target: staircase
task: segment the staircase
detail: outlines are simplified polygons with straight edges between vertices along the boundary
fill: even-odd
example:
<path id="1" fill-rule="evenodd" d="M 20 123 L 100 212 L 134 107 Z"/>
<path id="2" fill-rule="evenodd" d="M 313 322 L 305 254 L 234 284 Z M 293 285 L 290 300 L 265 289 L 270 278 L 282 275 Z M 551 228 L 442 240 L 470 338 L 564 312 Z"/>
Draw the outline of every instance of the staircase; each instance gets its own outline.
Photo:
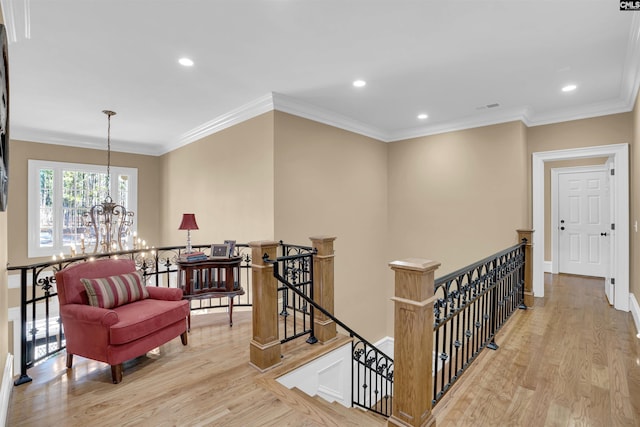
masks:
<path id="1" fill-rule="evenodd" d="M 290 413 L 281 420 L 283 425 L 287 425 L 287 419 L 296 418 L 302 416 L 309 420 L 309 425 L 336 426 L 381 426 L 386 425 L 386 419 L 374 413 L 357 408 L 347 407 L 338 402 L 330 402 L 319 396 L 310 396 L 303 391 L 295 387 L 290 389 L 277 381 L 278 378 L 291 372 L 351 342 L 351 338 L 339 333 L 335 339 L 325 344 L 318 343 L 313 345 L 306 344 L 300 339 L 284 344 L 282 350 L 283 355 L 282 364 L 264 373 L 255 382 L 267 389 L 286 405 L 297 415 Z M 351 378 L 346 379 L 351 383 Z"/>

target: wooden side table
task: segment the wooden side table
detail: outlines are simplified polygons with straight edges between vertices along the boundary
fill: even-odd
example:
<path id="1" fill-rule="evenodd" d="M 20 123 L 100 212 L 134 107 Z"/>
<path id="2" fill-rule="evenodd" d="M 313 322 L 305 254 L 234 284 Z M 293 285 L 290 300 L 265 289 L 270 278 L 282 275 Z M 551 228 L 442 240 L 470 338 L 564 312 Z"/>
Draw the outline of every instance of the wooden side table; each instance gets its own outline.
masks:
<path id="1" fill-rule="evenodd" d="M 234 297 L 245 293 L 239 282 L 241 257 L 233 257 L 231 258 L 209 258 L 205 260 L 197 261 L 178 261 L 178 285 L 183 291 L 183 298 L 189 300 L 197 299 L 220 298 L 227 297 L 229 301 L 229 316 L 230 326 L 232 326 L 233 301 Z M 190 316 L 187 324 L 190 330 Z"/>

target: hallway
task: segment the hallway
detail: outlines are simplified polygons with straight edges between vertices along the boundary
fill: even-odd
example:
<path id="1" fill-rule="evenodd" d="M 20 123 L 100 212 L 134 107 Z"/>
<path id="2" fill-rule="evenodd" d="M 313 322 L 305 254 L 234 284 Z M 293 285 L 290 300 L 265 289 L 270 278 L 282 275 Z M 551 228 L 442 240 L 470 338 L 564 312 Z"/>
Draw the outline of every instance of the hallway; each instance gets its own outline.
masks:
<path id="1" fill-rule="evenodd" d="M 497 337 L 498 351 L 485 350 L 466 375 L 436 407 L 434 411 L 438 426 L 640 426 L 640 344 L 631 314 L 614 310 L 606 303 L 602 280 L 580 276 L 545 274 L 545 299 L 537 299 L 533 309 L 516 312 Z"/>

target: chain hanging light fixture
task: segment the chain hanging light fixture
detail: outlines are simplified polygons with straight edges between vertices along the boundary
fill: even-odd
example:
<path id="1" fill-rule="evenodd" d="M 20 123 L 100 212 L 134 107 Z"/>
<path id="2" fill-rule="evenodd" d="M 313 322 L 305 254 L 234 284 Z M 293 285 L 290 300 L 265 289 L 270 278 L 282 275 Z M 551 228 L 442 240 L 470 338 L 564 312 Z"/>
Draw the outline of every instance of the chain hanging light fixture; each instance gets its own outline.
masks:
<path id="1" fill-rule="evenodd" d="M 102 203 L 92 206 L 89 211 L 84 214 L 84 218 L 85 226 L 89 228 L 91 235 L 91 240 L 95 239 L 94 253 L 101 252 L 110 252 L 127 249 L 125 243 L 130 234 L 133 223 L 134 212 L 127 210 L 126 207 L 113 201 L 110 195 L 111 177 L 110 173 L 111 153 L 110 130 L 111 117 L 116 114 L 115 111 L 103 110 L 103 113 L 107 115 L 108 119 L 107 150 L 107 174 L 106 179 L 107 195 Z"/>

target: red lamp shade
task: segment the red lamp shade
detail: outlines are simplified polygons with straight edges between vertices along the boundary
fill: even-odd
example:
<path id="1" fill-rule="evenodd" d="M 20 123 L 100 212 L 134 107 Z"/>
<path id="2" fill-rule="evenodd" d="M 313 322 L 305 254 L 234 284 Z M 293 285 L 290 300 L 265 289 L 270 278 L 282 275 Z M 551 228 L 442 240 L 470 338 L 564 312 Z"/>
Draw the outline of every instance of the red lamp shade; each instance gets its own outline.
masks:
<path id="1" fill-rule="evenodd" d="M 196 222 L 195 214 L 191 213 L 184 213 L 182 219 L 182 221 L 179 227 L 179 230 L 198 230 L 199 228 Z"/>

